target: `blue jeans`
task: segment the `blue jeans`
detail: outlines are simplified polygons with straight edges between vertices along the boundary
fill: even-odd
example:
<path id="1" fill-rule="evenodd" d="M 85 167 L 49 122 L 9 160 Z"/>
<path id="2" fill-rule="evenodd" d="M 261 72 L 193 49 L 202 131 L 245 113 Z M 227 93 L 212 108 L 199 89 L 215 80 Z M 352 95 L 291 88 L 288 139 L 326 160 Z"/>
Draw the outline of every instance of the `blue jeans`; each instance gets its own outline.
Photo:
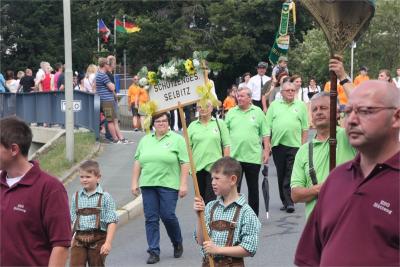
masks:
<path id="1" fill-rule="evenodd" d="M 178 220 L 175 213 L 176 206 L 178 198 L 178 191 L 176 190 L 163 187 L 142 187 L 141 190 L 143 199 L 143 203 L 145 218 L 145 224 L 147 241 L 149 247 L 147 251 L 159 255 L 160 253 L 160 248 L 159 246 L 160 238 L 159 219 L 161 219 L 165 226 L 168 235 L 173 245 L 175 246 L 182 243 L 182 238 L 181 231 Z"/>

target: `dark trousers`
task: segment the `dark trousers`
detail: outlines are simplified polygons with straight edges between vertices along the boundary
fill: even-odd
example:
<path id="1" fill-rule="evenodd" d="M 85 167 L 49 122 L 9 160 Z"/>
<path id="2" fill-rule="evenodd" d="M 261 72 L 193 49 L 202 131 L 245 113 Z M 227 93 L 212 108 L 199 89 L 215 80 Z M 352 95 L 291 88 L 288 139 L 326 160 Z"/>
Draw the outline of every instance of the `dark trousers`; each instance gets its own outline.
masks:
<path id="1" fill-rule="evenodd" d="M 240 192 L 243 175 L 244 174 L 246 178 L 246 182 L 248 187 L 248 203 L 253 210 L 256 214 L 258 217 L 259 207 L 259 186 L 258 182 L 259 174 L 261 166 L 260 164 L 256 164 L 250 163 L 240 162 L 242 169 L 242 175 L 238 183 L 238 192 Z"/>
<path id="2" fill-rule="evenodd" d="M 85 242 L 79 241 L 74 237 L 71 248 L 70 267 L 85 267 L 88 262 L 88 266 L 105 266 L 105 260 L 106 256 L 100 254 L 100 250 L 106 239 L 106 233 L 93 233 L 96 241 L 92 242 Z M 77 232 L 76 235 L 80 235 Z"/>
<path id="3" fill-rule="evenodd" d="M 211 174 L 207 171 L 203 169 L 197 172 L 196 173 L 199 188 L 200 194 L 206 204 L 211 201 L 216 199 L 216 196 L 212 188 L 211 182 L 212 182 Z"/>
<path id="4" fill-rule="evenodd" d="M 286 145 L 279 145 L 272 148 L 272 153 L 274 162 L 276 167 L 278 179 L 279 193 L 282 204 L 286 207 L 289 205 L 293 205 L 293 200 L 292 202 L 291 196 L 290 181 L 294 162 L 295 156 L 299 148 L 284 146 Z"/>
<path id="5" fill-rule="evenodd" d="M 183 109 L 185 115 L 185 119 L 187 127 L 188 127 L 191 121 L 190 112 L 190 107 L 192 106 L 185 106 Z M 175 110 L 171 110 L 170 113 L 171 119 L 171 123 L 170 125 L 172 130 L 174 128 L 175 122 L 175 118 L 174 113 L 175 115 Z M 178 121 L 178 129 L 181 130 L 182 128 L 182 124 L 178 109 L 176 109 Z"/>
<path id="6" fill-rule="evenodd" d="M 178 192 L 177 190 L 161 187 L 142 187 L 141 190 L 143 199 L 143 203 L 145 219 L 145 224 L 147 241 L 149 246 L 147 252 L 151 253 L 160 254 L 160 249 L 159 245 L 160 241 L 160 234 L 159 223 L 160 217 L 164 224 L 168 235 L 173 245 L 175 246 L 182 243 L 181 229 L 177 218 L 175 212 L 178 196 Z"/>
<path id="7" fill-rule="evenodd" d="M 257 106 L 261 108 L 261 111 L 263 109 L 261 100 L 259 101 L 253 99 L 252 101 L 253 105 Z"/>

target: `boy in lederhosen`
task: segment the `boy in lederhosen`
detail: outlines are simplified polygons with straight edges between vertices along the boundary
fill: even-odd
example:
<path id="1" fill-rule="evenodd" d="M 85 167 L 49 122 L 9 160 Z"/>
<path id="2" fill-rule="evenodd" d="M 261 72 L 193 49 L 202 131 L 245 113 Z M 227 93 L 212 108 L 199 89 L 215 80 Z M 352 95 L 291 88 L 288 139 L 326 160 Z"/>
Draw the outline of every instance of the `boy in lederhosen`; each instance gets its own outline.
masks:
<path id="1" fill-rule="evenodd" d="M 244 266 L 243 257 L 254 256 L 258 246 L 258 238 L 261 225 L 258 218 L 252 209 L 246 202 L 245 195 L 237 193 L 237 183 L 241 176 L 241 166 L 236 160 L 230 157 L 224 157 L 215 162 L 210 171 L 212 175 L 212 185 L 214 192 L 218 197 L 217 199 L 208 203 L 206 208 L 202 199 L 195 197 L 194 208 L 198 216 L 198 220 L 196 232 L 196 240 L 199 245 L 202 245 L 203 267 L 209 266 L 208 255 L 212 255 L 214 259 L 214 267 L 239 267 Z M 201 229 L 199 211 L 205 210 L 205 220 L 211 241 L 204 241 Z"/>
<path id="2" fill-rule="evenodd" d="M 80 166 L 80 182 L 83 188 L 73 195 L 70 212 L 73 226 L 74 237 L 72 241 L 71 251 L 70 266 L 86 266 L 86 262 L 90 266 L 104 266 L 106 256 L 110 253 L 112 241 L 116 230 L 116 224 L 118 220 L 114 201 L 109 193 L 103 191 L 102 187 L 98 184 L 101 176 L 99 166 L 97 162 L 89 159 Z"/>

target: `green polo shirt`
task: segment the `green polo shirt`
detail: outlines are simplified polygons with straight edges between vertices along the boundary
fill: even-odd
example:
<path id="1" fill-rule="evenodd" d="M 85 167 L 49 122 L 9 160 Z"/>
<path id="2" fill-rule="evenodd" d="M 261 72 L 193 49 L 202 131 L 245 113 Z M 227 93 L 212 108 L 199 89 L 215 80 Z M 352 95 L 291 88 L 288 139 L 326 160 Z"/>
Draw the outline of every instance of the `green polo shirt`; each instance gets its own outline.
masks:
<path id="1" fill-rule="evenodd" d="M 300 147 L 296 155 L 291 178 L 291 188 L 298 187 L 303 187 L 307 188 L 313 185 L 309 173 L 308 142 Z M 318 183 L 324 182 L 329 173 L 329 140 L 323 141 L 312 139 L 313 145 L 313 162 Z M 343 128 L 337 127 L 336 130 L 337 139 L 336 160 L 336 164 L 338 165 L 353 159 L 356 154 L 356 151 L 350 144 Z M 316 203 L 316 199 L 315 199 L 305 204 L 306 217 L 308 217 Z"/>
<path id="2" fill-rule="evenodd" d="M 274 100 L 268 109 L 266 116 L 267 128 L 267 132 L 270 137 L 272 133 L 271 147 L 279 145 L 283 145 L 291 147 L 300 147 L 302 143 L 302 131 L 308 130 L 308 117 L 306 105 L 301 101 L 295 99 L 292 103 L 288 103 L 283 100 Z"/>
<path id="3" fill-rule="evenodd" d="M 139 187 L 154 186 L 158 186 L 170 188 L 178 190 L 180 185 L 181 164 L 190 162 L 187 154 L 185 142 L 183 137 L 169 130 L 161 139 L 157 139 L 154 133 L 144 136 L 139 143 L 135 155 L 135 160 L 138 160 L 141 166 L 141 172 L 139 182 Z"/>
<path id="4" fill-rule="evenodd" d="M 267 132 L 265 116 L 261 109 L 257 106 L 251 105 L 249 109 L 245 111 L 241 110 L 238 106 L 230 109 L 226 116 L 225 120 L 231 139 L 231 157 L 232 157 L 241 162 L 260 164 L 262 163 L 262 151 L 261 138 L 267 136 Z"/>
<path id="5" fill-rule="evenodd" d="M 193 158 L 196 165 L 196 171 L 204 170 L 210 171 L 212 164 L 223 156 L 223 152 L 221 146 L 222 142 L 223 147 L 230 146 L 230 139 L 228 130 L 224 121 L 218 119 L 218 126 L 215 118 L 211 118 L 207 124 L 203 124 L 198 120 L 192 122 L 188 128 L 188 133 L 191 146 L 193 153 Z M 219 127 L 221 131 L 220 134 Z"/>

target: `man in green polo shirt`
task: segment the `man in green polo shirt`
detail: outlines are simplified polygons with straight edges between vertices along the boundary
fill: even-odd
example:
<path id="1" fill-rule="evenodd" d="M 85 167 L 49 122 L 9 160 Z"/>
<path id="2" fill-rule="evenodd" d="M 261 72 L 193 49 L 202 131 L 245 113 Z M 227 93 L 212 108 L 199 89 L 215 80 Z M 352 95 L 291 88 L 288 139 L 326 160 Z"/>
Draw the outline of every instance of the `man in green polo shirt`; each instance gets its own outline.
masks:
<path id="1" fill-rule="evenodd" d="M 302 145 L 296 155 L 291 178 L 291 197 L 295 203 L 302 202 L 306 202 L 306 217 L 308 217 L 316 204 L 316 200 L 322 185 L 329 173 L 329 144 L 330 112 L 330 97 L 328 92 L 320 92 L 311 98 L 311 111 L 312 121 L 317 131 L 315 137 L 311 140 L 312 148 L 310 142 Z M 354 158 L 356 151 L 350 144 L 343 128 L 337 127 L 336 132 L 337 139 L 336 160 L 338 165 L 350 160 Z M 310 170 L 310 159 L 312 156 L 312 164 L 314 171 Z M 312 149 L 312 154 L 309 154 L 310 148 Z"/>
<path id="2" fill-rule="evenodd" d="M 248 186 L 248 202 L 250 206 L 258 216 L 259 206 L 259 187 L 258 183 L 259 173 L 261 167 L 261 163 L 266 163 L 269 155 L 269 150 L 262 149 L 261 140 L 262 139 L 265 147 L 267 132 L 265 118 L 264 114 L 260 108 L 252 104 L 252 93 L 250 89 L 246 87 L 239 88 L 237 95 L 238 106 L 230 109 L 226 116 L 225 121 L 231 137 L 231 156 L 241 163 L 242 171 L 242 176 L 238 184 L 238 191 L 240 192 L 241 185 L 243 174 L 244 173 L 246 178 L 246 182 Z"/>
<path id="3" fill-rule="evenodd" d="M 289 213 L 294 212 L 294 206 L 291 198 L 290 185 L 290 179 L 295 156 L 299 147 L 307 141 L 308 128 L 307 111 L 305 104 L 301 101 L 295 99 L 296 90 L 294 84 L 290 82 L 284 82 L 281 87 L 281 94 L 283 99 L 272 102 L 267 112 L 266 117 L 267 129 L 268 135 L 266 139 L 266 149 L 270 150 L 272 146 L 272 153 L 277 172 L 280 198 L 283 204 L 281 209 Z"/>

